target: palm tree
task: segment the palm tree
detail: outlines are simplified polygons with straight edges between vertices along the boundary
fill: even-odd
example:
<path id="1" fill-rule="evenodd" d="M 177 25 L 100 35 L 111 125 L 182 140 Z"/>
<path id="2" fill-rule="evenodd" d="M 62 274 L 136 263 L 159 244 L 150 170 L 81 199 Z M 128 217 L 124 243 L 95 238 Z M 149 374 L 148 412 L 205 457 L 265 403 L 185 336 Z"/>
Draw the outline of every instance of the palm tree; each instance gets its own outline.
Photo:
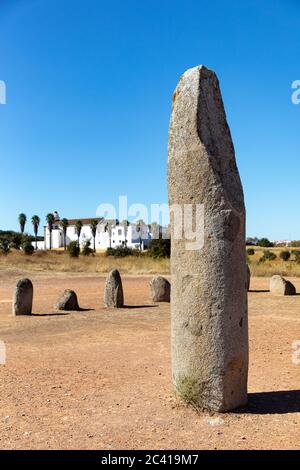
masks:
<path id="1" fill-rule="evenodd" d="M 35 248 L 37 251 L 37 240 L 38 232 L 40 221 L 40 220 L 39 216 L 35 215 L 33 217 L 32 215 L 31 221 L 33 225 L 34 232 L 35 238 Z"/>
<path id="2" fill-rule="evenodd" d="M 53 226 L 55 219 L 53 214 L 52 213 L 48 213 L 50 214 L 47 214 L 46 219 L 48 227 L 49 232 L 50 250 L 52 249 L 52 234 Z"/>
<path id="3" fill-rule="evenodd" d="M 80 246 L 79 239 L 80 241 L 80 236 L 82 228 L 83 225 L 81 220 L 77 220 L 75 224 L 75 231 L 77 235 L 78 239 L 78 247 Z"/>
<path id="4" fill-rule="evenodd" d="M 64 239 L 64 250 L 66 250 L 66 241 L 67 227 L 69 226 L 69 222 L 68 219 L 64 218 L 60 221 L 60 225 L 63 231 Z"/>
<path id="5" fill-rule="evenodd" d="M 124 228 L 125 245 L 127 248 L 127 242 L 128 228 L 130 224 L 128 220 L 123 220 L 121 224 Z"/>
<path id="6" fill-rule="evenodd" d="M 152 235 L 152 239 L 158 239 L 162 238 L 162 226 L 160 225 L 156 222 L 152 222 L 150 226 L 149 227 L 150 230 Z"/>
<path id="7" fill-rule="evenodd" d="M 109 238 L 109 248 L 111 248 L 112 231 L 113 223 L 114 222 L 110 221 L 106 223 L 105 228 L 105 232 L 108 232 Z"/>
<path id="8" fill-rule="evenodd" d="M 20 226 L 20 230 L 22 234 L 24 233 L 25 225 L 27 220 L 27 216 L 23 213 L 20 213 L 18 217 L 19 224 Z"/>
<path id="9" fill-rule="evenodd" d="M 139 239 L 140 251 L 142 251 L 142 228 L 145 224 L 143 220 L 141 219 L 136 222 L 136 231 L 139 232 Z"/>
<path id="10" fill-rule="evenodd" d="M 95 241 L 97 229 L 98 224 L 98 220 L 96 219 L 92 219 L 94 220 L 91 220 L 90 228 L 92 233 L 93 239 L 93 248 L 94 252 L 96 252 L 96 248 Z"/>

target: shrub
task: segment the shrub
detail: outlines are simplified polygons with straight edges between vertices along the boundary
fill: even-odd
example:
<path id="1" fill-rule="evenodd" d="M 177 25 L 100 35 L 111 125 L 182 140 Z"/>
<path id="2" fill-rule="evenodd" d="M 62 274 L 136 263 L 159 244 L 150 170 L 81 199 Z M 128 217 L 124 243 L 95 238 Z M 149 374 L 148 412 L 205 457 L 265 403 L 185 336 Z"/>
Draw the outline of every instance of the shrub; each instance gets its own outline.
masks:
<path id="1" fill-rule="evenodd" d="M 29 240 L 25 240 L 22 244 L 22 248 L 23 252 L 27 255 L 32 255 L 34 251 L 34 248 L 32 244 Z"/>
<path id="2" fill-rule="evenodd" d="M 252 248 L 248 248 L 247 251 L 247 255 L 251 256 L 255 254 L 255 250 Z"/>
<path id="3" fill-rule="evenodd" d="M 90 247 L 91 243 L 90 240 L 86 240 L 84 244 L 82 249 L 82 253 L 84 256 L 88 256 L 93 253 L 93 251 Z"/>
<path id="4" fill-rule="evenodd" d="M 293 247 L 300 247 L 300 240 L 293 240 L 292 242 L 291 240 L 290 246 Z"/>
<path id="5" fill-rule="evenodd" d="M 0 252 L 3 254 L 8 254 L 10 250 L 9 241 L 4 239 L 0 240 Z"/>
<path id="6" fill-rule="evenodd" d="M 260 259 L 259 261 L 262 262 L 268 261 L 272 261 L 276 259 L 277 259 L 277 258 L 276 254 L 268 250 L 266 251 L 265 251 L 263 255 Z"/>
<path id="7" fill-rule="evenodd" d="M 274 245 L 273 243 L 269 241 L 270 240 L 266 238 L 262 238 L 258 240 L 257 245 L 261 247 L 273 247 Z"/>
<path id="8" fill-rule="evenodd" d="M 246 245 L 251 246 L 256 246 L 258 241 L 258 239 L 256 237 L 252 238 L 253 237 L 248 237 L 246 240 Z"/>
<path id="9" fill-rule="evenodd" d="M 22 234 L 16 233 L 14 235 L 13 233 L 11 240 L 10 247 L 19 250 L 21 248 L 23 240 L 23 238 Z"/>
<path id="10" fill-rule="evenodd" d="M 114 256 L 115 252 L 115 249 L 110 247 L 106 249 L 106 256 Z"/>
<path id="11" fill-rule="evenodd" d="M 71 258 L 76 258 L 78 257 L 80 252 L 80 248 L 78 246 L 77 241 L 71 241 L 67 248 L 68 253 Z"/>
<path id="12" fill-rule="evenodd" d="M 9 244 L 10 248 L 20 249 L 20 248 L 25 240 L 33 241 L 35 238 L 29 235 L 20 233 L 21 232 L 16 232 L 8 230 L 9 231 L 4 231 L 0 230 L 0 241 L 7 240 Z M 43 240 L 43 237 L 37 237 L 38 240 Z"/>
<path id="13" fill-rule="evenodd" d="M 284 261 L 288 261 L 290 259 L 291 255 L 291 253 L 290 252 L 286 250 L 287 251 L 283 251 L 279 253 L 281 254 L 279 255 L 282 260 Z"/>
<path id="14" fill-rule="evenodd" d="M 120 257 L 131 256 L 134 254 L 134 250 L 131 248 L 124 246 L 125 247 L 121 246 L 115 248 L 115 252 L 114 256 L 116 257 Z"/>
<path id="15" fill-rule="evenodd" d="M 151 241 L 147 252 L 148 256 L 152 257 L 153 258 L 168 258 L 170 257 L 170 253 L 171 247 L 170 239 L 155 239 Z"/>
<path id="16" fill-rule="evenodd" d="M 134 254 L 134 250 L 131 248 L 124 246 L 119 246 L 115 248 L 107 248 L 106 252 L 106 256 L 122 257 L 131 256 Z"/>
<path id="17" fill-rule="evenodd" d="M 293 250 L 292 253 L 294 255 L 296 263 L 299 263 L 300 265 L 300 251 L 298 250 Z"/>

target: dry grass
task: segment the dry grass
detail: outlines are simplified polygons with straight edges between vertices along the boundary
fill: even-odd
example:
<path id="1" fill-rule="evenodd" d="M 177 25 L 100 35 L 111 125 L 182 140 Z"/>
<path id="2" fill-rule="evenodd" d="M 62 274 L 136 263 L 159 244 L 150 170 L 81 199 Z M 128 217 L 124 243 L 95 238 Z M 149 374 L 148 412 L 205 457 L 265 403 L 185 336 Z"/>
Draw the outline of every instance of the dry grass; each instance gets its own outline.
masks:
<path id="1" fill-rule="evenodd" d="M 281 260 L 274 260 L 276 261 L 267 262 L 259 264 L 255 263 L 250 264 L 251 275 L 258 277 L 270 277 L 276 274 L 287 277 L 300 277 L 300 265 L 295 263 L 294 261 L 285 262 Z"/>
<path id="2" fill-rule="evenodd" d="M 122 274 L 165 274 L 169 273 L 169 259 L 155 259 L 145 256 L 130 256 L 123 258 L 108 257 L 103 253 L 97 253 L 93 256 L 86 257 L 81 255 L 79 258 L 70 258 L 68 254 L 62 251 L 54 251 L 50 252 L 42 251 L 35 252 L 32 256 L 27 256 L 20 251 L 13 251 L 6 255 L 0 255 L 0 270 L 6 270 L 43 273 L 41 272 L 96 273 L 106 273 L 115 268 L 119 269 Z"/>
<path id="3" fill-rule="evenodd" d="M 0 255 L 0 270 L 45 273 L 53 272 L 70 273 L 106 273 L 115 268 L 119 269 L 121 273 L 134 275 L 141 274 L 145 275 L 158 274 L 169 274 L 170 270 L 170 263 L 169 259 L 153 259 L 146 256 L 130 256 L 123 258 L 108 257 L 103 253 L 97 253 L 93 256 L 87 257 L 81 256 L 77 259 L 70 258 L 68 254 L 62 251 L 54 251 L 50 252 L 42 251 L 35 252 L 32 256 L 27 256 L 21 252 L 13 251 L 6 255 Z M 279 257 L 280 252 L 286 248 L 270 248 L 278 257 L 275 261 L 258 262 L 266 249 L 255 247 L 255 255 L 248 257 L 252 276 L 265 277 L 270 277 L 275 274 L 277 274 L 288 277 L 300 277 L 300 264 L 297 264 L 293 258 L 287 262 L 282 261 Z"/>
<path id="4" fill-rule="evenodd" d="M 286 262 L 280 259 L 279 255 L 281 251 L 287 251 L 300 250 L 300 248 L 293 248 L 277 247 L 271 248 L 249 247 L 250 248 L 254 248 L 255 254 L 248 257 L 248 260 L 252 276 L 263 277 L 270 277 L 276 274 L 288 277 L 300 277 L 300 264 L 297 263 L 292 255 L 291 260 Z M 263 256 L 265 250 L 268 250 L 276 254 L 277 259 L 273 261 L 267 261 L 263 263 L 259 263 L 259 259 Z"/>

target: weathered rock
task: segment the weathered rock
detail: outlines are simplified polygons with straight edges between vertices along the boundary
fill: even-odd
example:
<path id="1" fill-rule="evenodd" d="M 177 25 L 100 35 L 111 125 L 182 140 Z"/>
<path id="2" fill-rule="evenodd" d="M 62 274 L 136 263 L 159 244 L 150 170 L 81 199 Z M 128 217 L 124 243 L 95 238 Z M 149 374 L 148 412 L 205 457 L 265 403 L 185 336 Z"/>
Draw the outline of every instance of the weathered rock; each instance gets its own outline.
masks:
<path id="1" fill-rule="evenodd" d="M 245 213 L 243 191 L 235 159 L 235 154 L 230 132 L 227 123 L 217 76 L 202 65 L 189 70 L 182 76 L 173 96 L 173 106 L 169 132 L 168 184 L 172 234 L 171 261 L 172 363 L 173 382 L 176 390 L 186 400 L 201 408 L 217 411 L 226 411 L 247 404 L 248 350 L 247 283 L 245 248 Z M 193 210 L 193 215 L 202 213 L 204 217 L 192 218 L 196 223 L 195 238 L 198 242 L 191 245 L 191 236 L 186 229 L 181 232 L 179 224 L 186 219 L 187 208 L 189 204 Z M 182 216 L 177 217 L 178 208 L 182 210 Z"/>
<path id="2" fill-rule="evenodd" d="M 104 294 L 104 303 L 106 307 L 115 308 L 122 308 L 124 305 L 124 299 L 122 283 L 121 277 L 119 271 L 115 269 L 110 272 L 107 277 Z"/>
<path id="3" fill-rule="evenodd" d="M 59 310 L 70 311 L 79 311 L 80 309 L 76 293 L 72 290 L 68 289 L 64 291 L 62 295 L 59 299 L 55 307 Z"/>
<path id="4" fill-rule="evenodd" d="M 17 316 L 20 315 L 29 315 L 32 313 L 33 293 L 33 287 L 32 282 L 28 279 L 24 278 L 24 279 L 19 280 L 16 286 L 14 291 L 13 302 L 13 315 Z"/>
<path id="5" fill-rule="evenodd" d="M 251 273 L 249 265 L 247 263 L 247 291 L 251 290 L 250 289 L 251 277 Z"/>
<path id="6" fill-rule="evenodd" d="M 270 280 L 270 292 L 275 295 L 283 295 L 287 296 L 296 295 L 296 289 L 294 285 L 289 281 L 278 275 L 274 275 Z"/>
<path id="7" fill-rule="evenodd" d="M 171 287 L 169 281 L 165 278 L 161 276 L 157 276 L 150 281 L 150 296 L 153 302 L 170 302 L 170 291 Z"/>

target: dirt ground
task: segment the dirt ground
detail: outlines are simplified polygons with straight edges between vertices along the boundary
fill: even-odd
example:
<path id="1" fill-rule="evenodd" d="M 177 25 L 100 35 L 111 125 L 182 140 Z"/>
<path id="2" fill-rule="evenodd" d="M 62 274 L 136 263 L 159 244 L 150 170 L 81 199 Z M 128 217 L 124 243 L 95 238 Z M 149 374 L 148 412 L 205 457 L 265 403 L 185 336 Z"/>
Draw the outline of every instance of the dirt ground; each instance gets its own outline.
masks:
<path id="1" fill-rule="evenodd" d="M 103 307 L 104 277 L 83 275 L 33 275 L 34 291 L 34 315 L 30 317 L 11 317 L 11 300 L 13 288 L 21 273 L 2 272 L 0 276 L 0 340 L 5 341 L 7 357 L 6 364 L 0 366 L 0 449 L 237 449 L 300 449 L 300 366 L 292 363 L 292 343 L 300 338 L 300 297 L 273 297 L 268 291 L 268 279 L 253 278 L 249 298 L 250 358 L 249 385 L 249 405 L 245 410 L 221 415 L 196 412 L 179 403 L 172 393 L 170 375 L 170 309 L 168 304 L 153 305 L 148 298 L 149 277 L 123 277 L 127 308 L 115 311 Z M 56 313 L 53 306 L 59 295 L 66 287 L 77 291 L 80 304 L 86 310 L 76 313 Z M 300 279 L 293 279 L 300 293 Z"/>

